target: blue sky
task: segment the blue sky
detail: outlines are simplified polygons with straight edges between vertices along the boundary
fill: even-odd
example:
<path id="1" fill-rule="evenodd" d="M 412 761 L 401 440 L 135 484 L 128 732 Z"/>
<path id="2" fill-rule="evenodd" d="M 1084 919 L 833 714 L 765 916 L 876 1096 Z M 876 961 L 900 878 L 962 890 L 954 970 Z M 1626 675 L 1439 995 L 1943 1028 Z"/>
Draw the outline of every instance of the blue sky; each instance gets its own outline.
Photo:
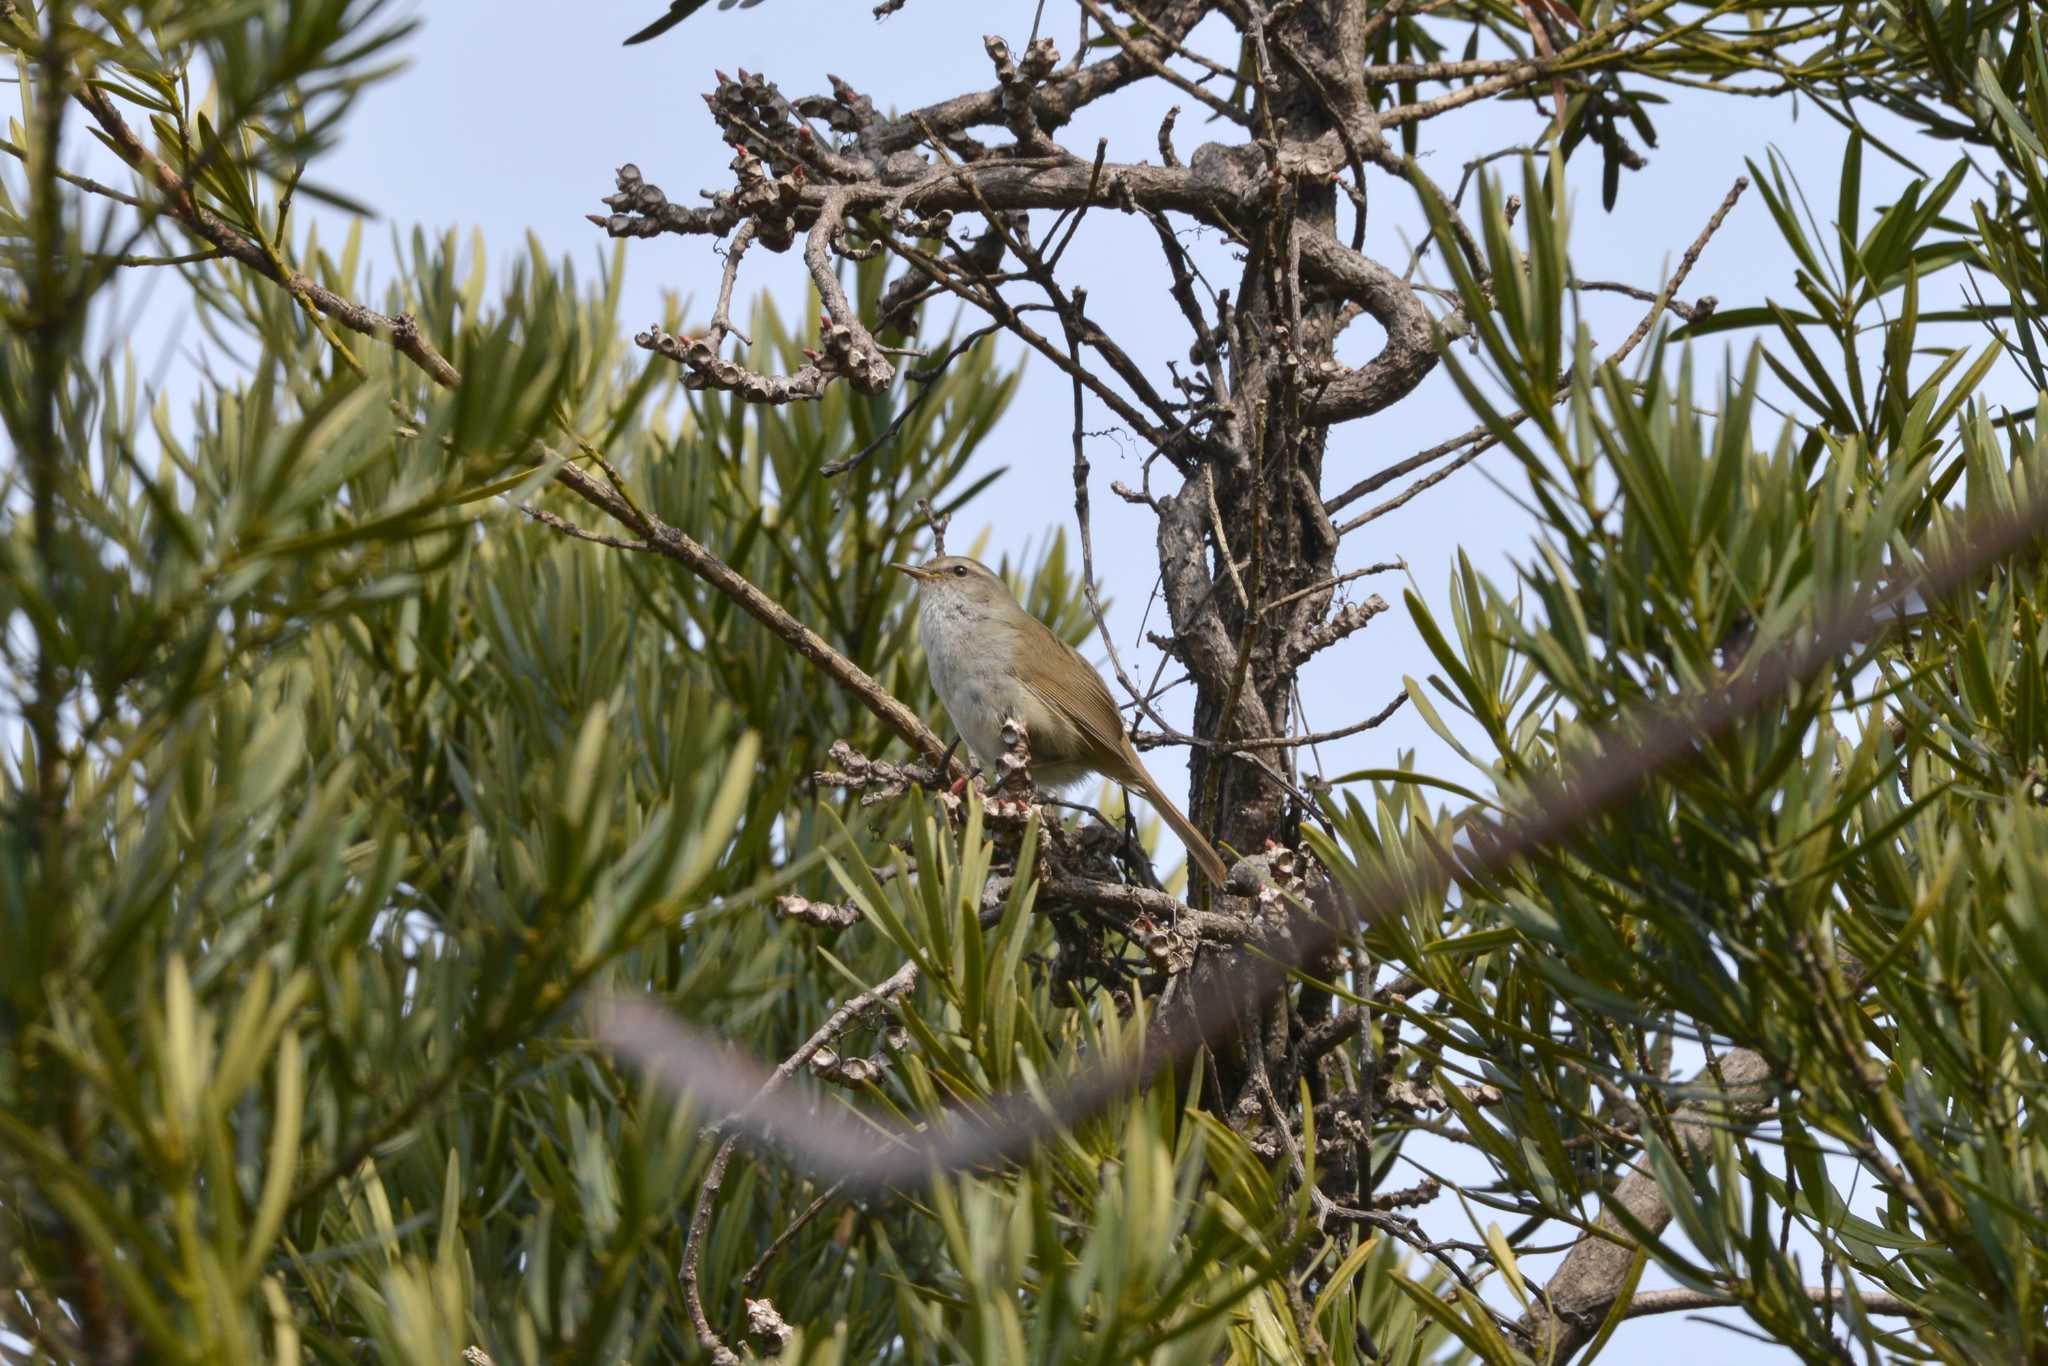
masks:
<path id="1" fill-rule="evenodd" d="M 823 89 L 834 72 L 887 107 L 907 107 L 991 84 L 981 35 L 996 31 L 1019 48 L 1029 32 L 1036 0 L 911 0 L 901 14 L 877 24 L 869 0 L 769 0 L 756 10 L 701 13 L 658 41 L 628 50 L 619 41 L 658 13 L 664 0 L 601 0 L 574 6 L 520 1 L 415 6 L 423 26 L 404 49 L 411 66 L 362 101 L 314 178 L 379 210 L 367 244 L 390 278 L 390 229 L 481 228 L 495 267 L 521 254 L 530 231 L 550 253 L 592 262 L 610 243 L 584 219 L 612 189 L 612 168 L 630 160 L 678 201 L 730 183 L 729 156 L 700 101 L 715 68 L 761 70 L 792 95 Z M 1825 115 L 1781 100 L 1710 99 L 1673 91 L 1645 170 L 1626 176 L 1616 212 L 1601 212 L 1596 158 L 1576 166 L 1572 249 L 1581 276 L 1656 287 L 1744 169 L 1776 146 L 1819 205 L 1831 205 L 1845 136 Z M 1462 546 L 1485 572 L 1501 575 L 1529 545 L 1533 527 L 1509 494 L 1519 480 L 1497 452 L 1347 541 L 1339 568 L 1405 558 L 1421 596 L 1441 613 L 1455 553 Z M 955 541 L 988 523 L 995 551 L 1020 551 L 1073 522 L 1065 382 L 1047 365 L 1028 366 L 1021 397 L 977 459 L 1012 472 L 956 522 Z M 1149 228 L 1107 212 L 1092 215 L 1066 260 L 1092 309 L 1136 358 L 1155 367 L 1186 352 L 1185 325 L 1164 299 Z M 1307 716 L 1318 730 L 1356 719 L 1388 701 L 1429 663 L 1393 575 L 1361 582 L 1396 608 L 1314 663 L 1303 680 Z M 1147 678 L 1157 660 L 1138 624 L 1156 568 L 1150 514 L 1108 494 L 1110 480 L 1135 480 L 1141 453 L 1129 439 L 1091 438 L 1095 551 L 1100 577 L 1115 589 L 1109 624 L 1134 674 Z M 1441 370 L 1396 409 L 1333 433 L 1325 478 L 1331 491 L 1474 424 Z M 1682 295 L 1714 294 L 1728 307 L 1787 290 L 1793 268 L 1758 195 L 1750 192 L 1706 251 Z M 632 325 L 661 318 L 666 290 L 694 299 L 693 319 L 708 315 L 722 262 L 709 240 L 665 237 L 628 245 L 625 318 Z M 1451 185 L 1467 157 L 1543 134 L 1538 106 L 1490 102 L 1425 127 L 1426 168 Z M 1172 91 L 1137 91 L 1089 111 L 1062 139 L 1084 152 L 1106 137 L 1111 160 L 1157 159 L 1156 132 Z M 1661 1348 L 1702 1361 L 1767 1361 L 1789 1356 L 1705 1324 L 1653 1319 L 1625 1328 L 1615 1354 L 1629 1360 Z M 1408 708 L 1383 729 L 1324 748 L 1326 772 L 1393 764 L 1398 749 L 1420 748 L 1425 768 L 1452 774 L 1459 763 Z M 1419 228 L 1407 190 L 1377 176 L 1366 250 L 1399 269 Z M 815 306 L 793 260 L 750 253 L 741 292 L 773 289 L 787 314 Z M 1609 351 L 1640 319 L 1643 305 L 1596 294 L 1586 301 L 1597 348 Z M 137 352 L 148 373 L 175 321 L 159 300 L 139 305 Z M 1906 174 L 1874 154 L 1866 157 L 1865 215 L 1902 185 Z M 1185 768 L 1173 750 L 1147 756 L 1168 791 L 1185 794 Z M 1213 131 L 1190 107 L 1176 139 L 1184 158 Z M 1367 324 L 1346 345 L 1348 360 L 1369 356 L 1378 334 Z M 1725 346 L 1718 337 L 1698 356 L 1703 371 L 1719 373 Z M 1054 0 L 1062 49 L 1072 48 L 1071 6 Z M 1235 276 L 1212 242 L 1201 247 L 1219 282 Z M 1448 1208 L 1442 1231 L 1463 1237 L 1463 1217 Z M 1167 715 L 1184 724 L 1188 697 L 1177 694 Z M 174 375 L 196 339 L 187 332 L 171 365 Z"/>

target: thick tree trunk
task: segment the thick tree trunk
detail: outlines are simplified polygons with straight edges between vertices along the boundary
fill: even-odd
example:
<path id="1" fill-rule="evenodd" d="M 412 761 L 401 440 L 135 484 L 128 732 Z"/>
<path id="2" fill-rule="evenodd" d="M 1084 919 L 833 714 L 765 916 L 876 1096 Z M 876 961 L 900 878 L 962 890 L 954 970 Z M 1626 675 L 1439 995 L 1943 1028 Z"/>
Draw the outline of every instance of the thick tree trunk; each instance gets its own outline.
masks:
<path id="1" fill-rule="evenodd" d="M 1260 167 L 1257 179 L 1276 189 L 1259 197 L 1230 332 L 1229 372 L 1234 405 L 1227 459 L 1213 466 L 1213 547 L 1208 588 L 1233 648 L 1224 669 L 1196 669 L 1195 730 L 1227 748 L 1194 750 L 1192 794 L 1201 820 L 1210 820 L 1222 839 L 1243 853 L 1256 852 L 1268 838 L 1290 841 L 1290 791 L 1260 764 L 1228 751 L 1227 742 L 1285 733 L 1302 661 L 1293 636 L 1300 614 L 1266 611 L 1264 606 L 1331 578 L 1338 543 L 1320 498 L 1326 426 L 1309 420 L 1305 381 L 1330 367 L 1341 323 L 1341 300 L 1302 288 L 1296 233 L 1335 236 L 1337 192 L 1330 184 L 1306 177 L 1272 178 Z M 1326 105 L 1293 63 L 1273 58 L 1265 80 L 1272 104 L 1260 112 L 1282 148 L 1317 141 L 1332 130 Z M 1302 5 L 1268 36 L 1265 51 L 1330 51 L 1338 41 L 1332 22 L 1310 5 Z M 1258 758 L 1291 780 L 1295 758 L 1289 749 L 1267 749 Z M 1198 478 L 1182 498 L 1209 495 Z"/>

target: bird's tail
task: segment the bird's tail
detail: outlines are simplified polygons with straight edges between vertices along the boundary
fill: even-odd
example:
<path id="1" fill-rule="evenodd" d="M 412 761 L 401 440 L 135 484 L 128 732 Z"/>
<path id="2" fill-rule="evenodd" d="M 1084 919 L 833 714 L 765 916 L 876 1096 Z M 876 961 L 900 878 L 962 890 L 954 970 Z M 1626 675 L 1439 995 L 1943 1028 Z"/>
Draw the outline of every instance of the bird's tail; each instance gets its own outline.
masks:
<path id="1" fill-rule="evenodd" d="M 1228 869 L 1223 859 L 1205 837 L 1159 787 L 1149 774 L 1140 767 L 1137 773 L 1141 781 L 1137 784 L 1149 802 L 1185 845 L 1191 857 L 1200 867 L 1212 886 L 1220 890 L 1228 880 Z"/>

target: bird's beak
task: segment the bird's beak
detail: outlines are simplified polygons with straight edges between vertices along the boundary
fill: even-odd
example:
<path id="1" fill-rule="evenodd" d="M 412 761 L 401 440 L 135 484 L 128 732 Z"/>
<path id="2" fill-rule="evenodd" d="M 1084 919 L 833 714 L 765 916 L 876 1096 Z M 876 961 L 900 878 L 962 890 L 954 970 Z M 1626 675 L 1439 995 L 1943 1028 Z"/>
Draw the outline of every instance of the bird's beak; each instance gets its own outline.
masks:
<path id="1" fill-rule="evenodd" d="M 892 562 L 889 567 L 921 582 L 931 577 L 929 573 L 922 568 L 901 562 Z"/>

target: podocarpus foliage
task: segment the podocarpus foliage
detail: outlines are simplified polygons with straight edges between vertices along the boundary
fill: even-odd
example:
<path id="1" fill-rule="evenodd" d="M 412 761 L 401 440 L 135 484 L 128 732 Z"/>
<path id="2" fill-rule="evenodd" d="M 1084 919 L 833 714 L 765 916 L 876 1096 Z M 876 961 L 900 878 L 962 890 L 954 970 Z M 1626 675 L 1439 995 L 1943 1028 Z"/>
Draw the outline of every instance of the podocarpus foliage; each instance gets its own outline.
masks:
<path id="1" fill-rule="evenodd" d="M 480 244 L 414 234 L 384 297 L 366 297 L 360 236 L 323 244 L 295 215 L 348 111 L 402 48 L 406 27 L 378 2 L 9 6 L 23 109 L 6 145 L 0 647 L 8 721 L 0 884 L 0 1355 L 37 1361 L 678 1360 L 769 1350 L 814 1361 L 1557 1361 L 1630 1342 L 1638 1315 L 1724 1303 L 1807 1359 L 2038 1359 L 2048 1222 L 2038 1104 L 2048 1026 L 2048 582 L 2032 548 L 1917 597 L 1541 849 L 1489 863 L 1489 840 L 1688 704 L 1792 656 L 1870 587 L 1956 561 L 1985 524 L 2044 501 L 2048 57 L 2024 4 L 1590 6 L 1584 24 L 1476 0 L 1414 11 L 1356 0 L 1081 3 L 1093 41 L 1079 56 L 991 47 L 994 88 L 898 119 L 884 90 L 792 101 L 758 77 L 719 85 L 713 115 L 740 151 L 732 195 L 683 210 L 624 172 L 605 231 L 727 235 L 731 253 L 804 246 L 830 320 L 797 328 L 763 301 L 734 352 L 730 276 L 708 324 L 676 314 L 629 345 L 615 308 L 624 248 L 585 271 L 535 255 L 493 283 Z M 1186 905 L 1114 821 L 947 792 L 906 590 L 878 573 L 955 512 L 954 549 L 989 515 L 965 467 L 1013 391 L 985 336 L 1003 329 L 1074 380 L 1077 421 L 1104 409 L 1153 449 L 1171 646 L 1194 691 L 1195 817 L 1254 860 Z M 1858 135 L 1832 194 L 1760 159 L 1754 190 L 1785 236 L 1783 268 L 1715 310 L 1658 287 L 1627 346 L 1580 328 L 1565 206 L 1583 174 L 1617 213 L 1663 84 L 1890 112 L 1955 149 L 1892 204 L 1866 203 Z M 780 1069 L 776 1086 L 906 1127 L 1121 1059 L 1178 1011 L 1306 945 L 1299 974 L 1213 1045 L 1024 1152 L 887 1194 L 741 1142 L 592 1043 L 584 1001 L 644 993 Z M 1457 565 L 1444 618 L 1409 599 L 1431 655 L 1388 670 L 1470 769 L 1422 776 L 1395 762 L 1316 787 L 1297 768 L 1292 688 L 1309 657 L 1354 648 L 1375 611 L 1340 605 L 1338 545 L 1376 520 L 1359 498 L 1487 450 L 1533 511 L 1512 582 Z M 1115 211 L 1155 225 L 1191 365 L 1150 376 L 1062 275 L 1062 235 Z M 220 351 L 188 407 L 157 400 L 100 328 L 122 270 L 161 270 Z M 1153 166 L 1056 143 L 1081 105 L 1175 76 L 1219 118 L 1200 151 Z M 1326 437 L 1401 400 L 1440 363 L 1475 410 L 1466 439 L 1325 487 Z M 1524 96 L 1547 148 L 1448 186 L 1424 174 L 1434 121 Z M 1057 536 L 1015 574 L 1032 608 L 1077 642 L 1094 628 L 1090 583 Z M 1358 201 L 1414 203 L 1434 231 L 1411 272 L 1350 237 Z M 1239 249 L 1227 308 L 1177 233 L 1194 225 Z M 86 129 L 135 172 L 112 186 L 58 156 Z M 1205 18 L 1243 40 L 1219 74 L 1180 46 Z M 1387 336 L 1367 366 L 1337 364 L 1336 337 L 1363 313 Z M 1440 1180 L 1423 1136 L 1469 1148 L 1487 1175 Z M 1922 291 L 1962 278 L 1964 306 L 1922 307 Z"/>

